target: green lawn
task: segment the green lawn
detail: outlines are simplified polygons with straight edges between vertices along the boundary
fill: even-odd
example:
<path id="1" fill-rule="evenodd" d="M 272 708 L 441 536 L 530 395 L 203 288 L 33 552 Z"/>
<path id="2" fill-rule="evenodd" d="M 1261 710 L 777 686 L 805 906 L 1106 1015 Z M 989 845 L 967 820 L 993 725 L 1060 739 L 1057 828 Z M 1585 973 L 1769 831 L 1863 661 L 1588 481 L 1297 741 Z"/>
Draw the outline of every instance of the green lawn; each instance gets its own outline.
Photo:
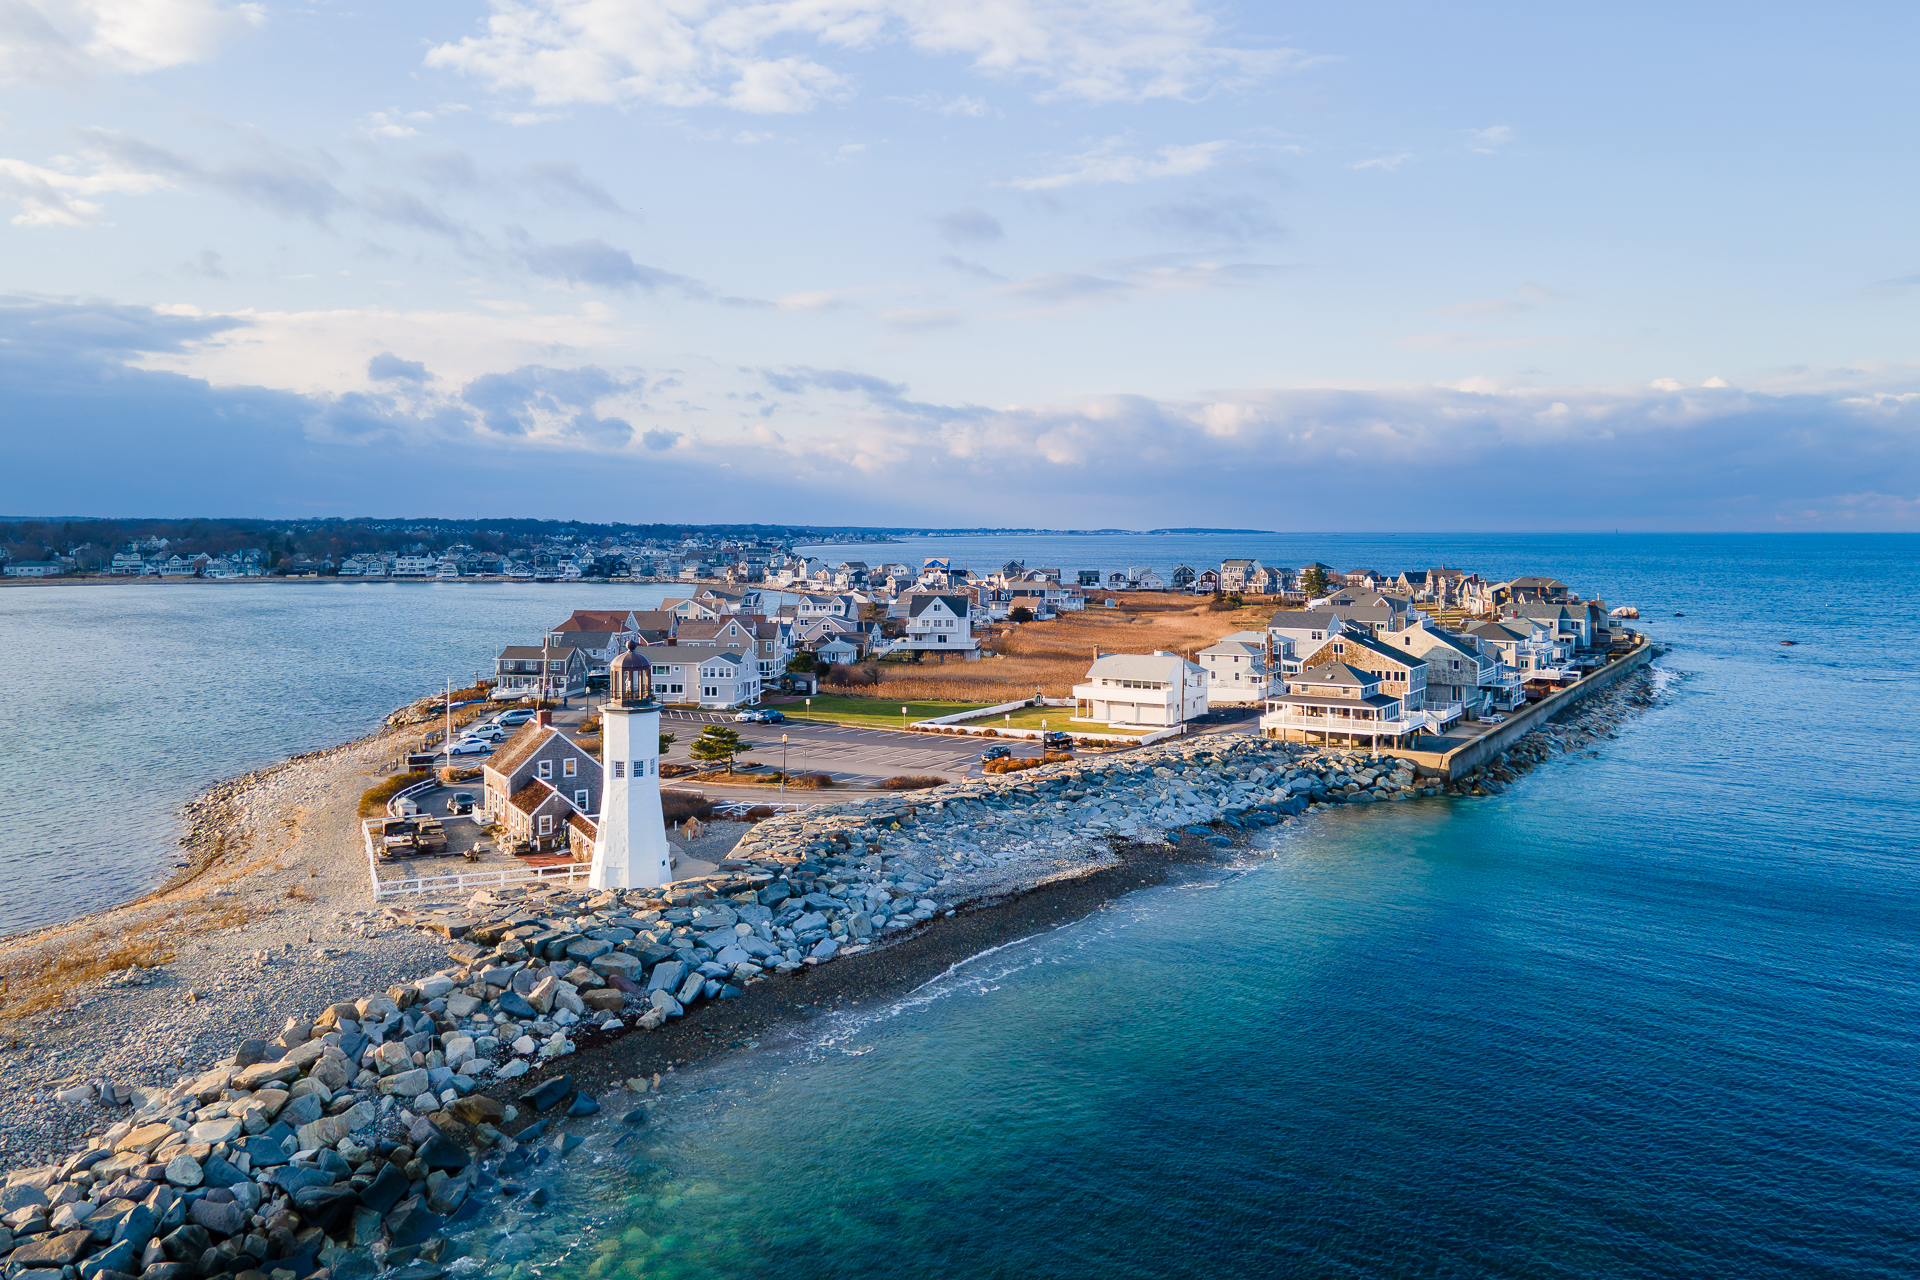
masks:
<path id="1" fill-rule="evenodd" d="M 1149 729 L 1115 728 L 1095 722 L 1075 723 L 1072 719 L 1076 712 L 1075 707 L 1027 707 L 1015 711 L 995 714 L 965 723 L 970 727 L 987 727 L 1041 730 L 1045 721 L 1044 729 L 1075 734 L 1093 733 L 1137 736 L 1154 731 Z"/>
<path id="2" fill-rule="evenodd" d="M 822 695 L 807 700 L 770 704 L 792 719 L 806 719 L 898 729 L 917 720 L 930 719 L 976 709 L 994 704 L 935 701 L 886 701 L 880 699 Z M 901 716 L 902 706 L 907 708 L 906 717 Z"/>

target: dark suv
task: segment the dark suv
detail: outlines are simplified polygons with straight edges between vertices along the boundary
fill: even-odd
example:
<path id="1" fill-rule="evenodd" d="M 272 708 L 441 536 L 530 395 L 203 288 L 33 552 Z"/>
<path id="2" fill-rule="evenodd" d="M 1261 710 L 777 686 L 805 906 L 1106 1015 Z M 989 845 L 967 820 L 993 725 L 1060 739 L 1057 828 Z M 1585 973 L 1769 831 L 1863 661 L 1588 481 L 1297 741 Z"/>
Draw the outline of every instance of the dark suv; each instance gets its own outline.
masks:
<path id="1" fill-rule="evenodd" d="M 1043 734 L 1041 741 L 1042 748 L 1046 751 L 1071 751 L 1073 744 L 1071 735 L 1064 732 L 1050 731 Z"/>

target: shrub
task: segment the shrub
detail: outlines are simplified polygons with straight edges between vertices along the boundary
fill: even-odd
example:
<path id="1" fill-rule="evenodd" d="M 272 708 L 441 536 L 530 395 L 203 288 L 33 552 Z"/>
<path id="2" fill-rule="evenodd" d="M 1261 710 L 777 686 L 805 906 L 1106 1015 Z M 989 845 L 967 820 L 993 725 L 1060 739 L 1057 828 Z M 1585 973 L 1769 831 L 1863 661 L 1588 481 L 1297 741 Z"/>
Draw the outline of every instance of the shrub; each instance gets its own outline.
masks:
<path id="1" fill-rule="evenodd" d="M 449 786 L 478 779 L 482 772 L 480 768 L 472 766 L 448 766 L 440 769 L 438 775 L 442 784 Z"/>
<path id="2" fill-rule="evenodd" d="M 789 787 L 805 789 L 825 789 L 834 787 L 836 784 L 830 775 L 822 772 L 813 772 L 790 776 L 788 783 Z"/>
<path id="3" fill-rule="evenodd" d="M 397 775 L 378 784 L 364 792 L 359 804 L 359 816 L 364 819 L 384 814 L 386 803 L 399 792 L 418 783 L 429 781 L 433 776 L 429 772 L 422 771 Z"/>
<path id="4" fill-rule="evenodd" d="M 945 785 L 948 779 L 931 775 L 898 775 L 882 780 L 878 785 L 880 789 L 895 790 L 904 790 L 923 789 Z"/>
<path id="5" fill-rule="evenodd" d="M 661 795 L 663 818 L 667 823 L 683 822 L 690 818 L 697 818 L 704 821 L 712 816 L 712 803 L 703 797 L 690 793 L 663 789 Z"/>

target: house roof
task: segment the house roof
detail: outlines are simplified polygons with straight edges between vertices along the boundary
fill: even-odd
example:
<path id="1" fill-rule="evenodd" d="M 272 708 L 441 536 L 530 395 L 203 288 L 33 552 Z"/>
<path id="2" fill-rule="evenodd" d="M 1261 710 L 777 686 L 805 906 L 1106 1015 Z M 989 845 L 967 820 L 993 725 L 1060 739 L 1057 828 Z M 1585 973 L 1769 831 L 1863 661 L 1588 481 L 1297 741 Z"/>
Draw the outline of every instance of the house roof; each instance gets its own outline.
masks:
<path id="1" fill-rule="evenodd" d="M 1420 652 L 1431 652 L 1436 645 L 1445 646 L 1477 661 L 1482 660 L 1482 656 L 1472 647 L 1466 644 L 1459 635 L 1427 627 L 1418 627 L 1394 634 L 1409 641 L 1416 633 L 1427 638 L 1428 642 Z"/>
<path id="2" fill-rule="evenodd" d="M 1229 636 L 1200 651 L 1202 655 L 1215 655 L 1264 657 L 1266 651 L 1265 636 L 1257 641 L 1244 640 Z"/>
<path id="3" fill-rule="evenodd" d="M 1270 616 L 1268 625 L 1273 628 L 1286 629 L 1329 630 L 1335 622 L 1339 621 L 1339 616 L 1331 611 L 1279 610 Z"/>
<path id="4" fill-rule="evenodd" d="M 705 641 L 773 639 L 777 636 L 778 622 L 753 615 L 733 615 L 718 619 L 684 621 L 680 625 L 676 634 L 681 644 Z"/>
<path id="5" fill-rule="evenodd" d="M 933 595 L 918 595 L 911 597 L 909 607 L 909 616 L 918 617 L 936 601 L 944 602 L 949 609 L 958 616 L 968 616 L 970 605 L 969 598 L 963 595 L 937 594 Z"/>
<path id="6" fill-rule="evenodd" d="M 549 637 L 550 647 L 605 649 L 615 643 L 616 638 L 627 633 L 620 631 L 571 631 L 555 632 Z"/>
<path id="7" fill-rule="evenodd" d="M 536 719 L 524 724 L 489 756 L 482 768 L 508 778 L 556 735 L 577 753 L 598 768 L 599 762 L 555 726 L 540 724 Z"/>
<path id="8" fill-rule="evenodd" d="M 553 787 L 545 781 L 535 779 L 513 794 L 508 802 L 510 806 L 523 813 L 532 815 L 551 800 L 558 799 L 570 809 L 572 805 Z"/>
<path id="9" fill-rule="evenodd" d="M 592 818 L 575 810 L 568 818 L 568 826 L 590 840 L 597 840 L 597 825 Z"/>
<path id="10" fill-rule="evenodd" d="M 1334 662 L 1305 669 L 1292 678 L 1301 683 L 1347 687 L 1359 687 L 1378 684 L 1382 678 L 1371 672 L 1362 670 L 1343 662 Z"/>
<path id="11" fill-rule="evenodd" d="M 551 661 L 566 661 L 576 656 L 576 650 L 571 646 L 556 644 L 545 646 L 507 646 L 500 651 L 499 658 L 504 659 L 526 660 L 539 659 Z"/>
<path id="12" fill-rule="evenodd" d="M 1380 640 L 1370 634 L 1344 634 L 1336 641 L 1331 639 L 1328 643 L 1343 643 L 1353 649 L 1374 653 L 1409 668 L 1426 665 L 1426 659 Z"/>
<path id="13" fill-rule="evenodd" d="M 1172 653 L 1158 650 L 1150 654 L 1101 654 L 1089 668 L 1086 679 L 1124 679 L 1157 681 L 1169 684 L 1176 683 L 1183 673 L 1204 673 L 1204 669 Z"/>

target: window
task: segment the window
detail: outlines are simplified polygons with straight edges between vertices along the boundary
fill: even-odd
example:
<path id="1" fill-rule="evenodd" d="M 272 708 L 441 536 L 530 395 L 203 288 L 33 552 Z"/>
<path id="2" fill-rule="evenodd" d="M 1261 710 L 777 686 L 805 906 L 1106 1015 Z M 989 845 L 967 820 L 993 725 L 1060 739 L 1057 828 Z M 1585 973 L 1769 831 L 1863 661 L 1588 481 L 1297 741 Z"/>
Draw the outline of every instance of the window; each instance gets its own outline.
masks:
<path id="1" fill-rule="evenodd" d="M 633 772 L 635 777 L 640 777 L 649 776 L 651 771 L 647 768 L 648 762 L 644 760 L 637 760 L 633 762 Z"/>
<path id="2" fill-rule="evenodd" d="M 563 776 L 568 777 L 573 777 L 577 775 L 577 760 L 573 758 L 568 758 L 563 763 Z"/>
<path id="3" fill-rule="evenodd" d="M 612 762 L 613 777 L 617 779 L 621 779 L 625 777 L 626 762 L 622 760 L 617 760 Z"/>
<path id="4" fill-rule="evenodd" d="M 573 795 L 573 800 L 576 807 L 584 813 L 590 810 L 590 804 L 589 791 L 585 789 L 577 789 Z"/>
<path id="5" fill-rule="evenodd" d="M 551 779 L 552 775 L 552 761 L 548 760 L 540 760 L 537 766 L 537 776 L 541 779 Z"/>
<path id="6" fill-rule="evenodd" d="M 538 833 L 542 836 L 550 836 L 553 831 L 554 819 L 552 815 L 542 815 L 539 819 Z"/>

